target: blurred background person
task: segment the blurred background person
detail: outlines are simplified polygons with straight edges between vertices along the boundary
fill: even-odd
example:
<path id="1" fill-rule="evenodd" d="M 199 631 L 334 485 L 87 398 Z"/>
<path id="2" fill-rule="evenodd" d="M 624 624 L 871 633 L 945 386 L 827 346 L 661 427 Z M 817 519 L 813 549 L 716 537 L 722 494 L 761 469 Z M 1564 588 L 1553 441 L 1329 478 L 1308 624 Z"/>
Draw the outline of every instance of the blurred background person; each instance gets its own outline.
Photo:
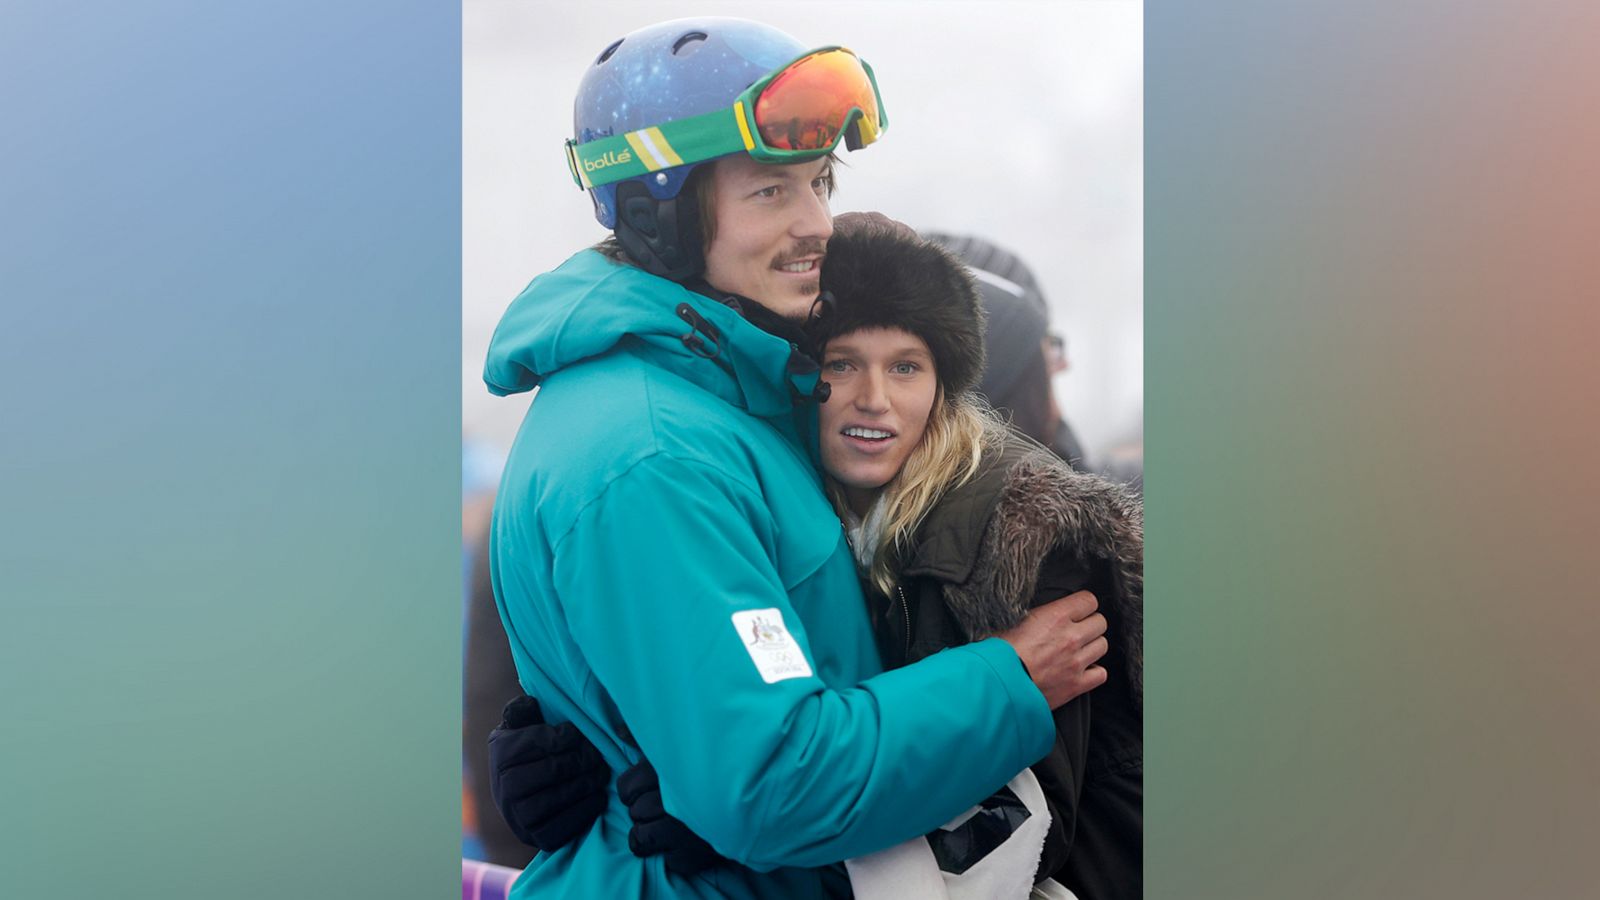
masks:
<path id="1" fill-rule="evenodd" d="M 1079 439 L 1061 413 L 1053 388 L 1052 375 L 1066 371 L 1065 339 L 1049 330 L 1049 308 L 1034 272 L 1013 253 L 984 238 L 931 231 L 924 236 L 954 252 L 967 264 L 980 288 L 987 324 L 985 335 L 986 366 L 978 390 L 999 414 L 1028 436 L 1046 446 L 1077 470 L 1090 471 Z"/>

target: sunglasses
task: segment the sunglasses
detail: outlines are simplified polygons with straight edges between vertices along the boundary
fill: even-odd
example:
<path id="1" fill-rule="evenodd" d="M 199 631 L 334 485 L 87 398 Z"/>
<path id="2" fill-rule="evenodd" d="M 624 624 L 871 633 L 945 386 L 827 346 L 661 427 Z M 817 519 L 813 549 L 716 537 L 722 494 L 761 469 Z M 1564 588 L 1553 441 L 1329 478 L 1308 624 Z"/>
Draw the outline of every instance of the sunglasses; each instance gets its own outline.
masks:
<path id="1" fill-rule="evenodd" d="M 571 139 L 566 142 L 566 156 L 575 181 L 583 190 L 676 166 L 699 162 L 742 151 L 759 162 L 777 164 L 809 161 L 832 152 L 842 140 L 851 151 L 875 142 L 889 123 L 871 67 L 847 48 L 832 46 L 810 51 L 756 81 L 726 109 L 579 144 Z"/>

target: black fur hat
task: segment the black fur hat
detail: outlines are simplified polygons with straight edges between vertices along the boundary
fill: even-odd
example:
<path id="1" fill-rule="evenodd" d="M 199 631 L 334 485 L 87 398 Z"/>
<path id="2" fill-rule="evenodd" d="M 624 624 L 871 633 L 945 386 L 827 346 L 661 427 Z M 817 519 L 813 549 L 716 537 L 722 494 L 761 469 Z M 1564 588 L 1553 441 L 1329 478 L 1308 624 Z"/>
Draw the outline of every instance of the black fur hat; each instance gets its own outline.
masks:
<path id="1" fill-rule="evenodd" d="M 831 309 L 821 307 L 808 328 L 811 350 L 819 356 L 828 339 L 868 327 L 897 327 L 913 333 L 927 343 L 934 358 L 938 379 L 948 399 L 975 387 L 984 368 L 984 316 L 977 288 L 965 265 L 949 251 L 921 237 L 908 226 L 877 213 L 846 213 L 836 217 L 821 275 L 821 289 L 833 296 Z"/>

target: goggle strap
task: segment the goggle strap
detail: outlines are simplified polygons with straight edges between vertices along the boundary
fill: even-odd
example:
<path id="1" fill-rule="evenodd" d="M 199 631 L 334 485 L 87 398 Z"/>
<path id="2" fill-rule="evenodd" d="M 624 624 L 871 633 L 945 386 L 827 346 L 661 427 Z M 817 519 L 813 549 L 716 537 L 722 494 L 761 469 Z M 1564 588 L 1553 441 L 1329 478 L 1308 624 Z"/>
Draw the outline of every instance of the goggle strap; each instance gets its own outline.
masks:
<path id="1" fill-rule="evenodd" d="M 737 128 L 729 128 L 729 117 L 737 118 L 736 111 L 726 109 L 570 146 L 569 165 L 579 186 L 586 189 L 662 170 L 747 150 L 748 130 L 741 118 Z"/>
<path id="2" fill-rule="evenodd" d="M 564 149 L 569 171 L 577 184 L 586 191 L 591 185 L 578 164 L 575 151 L 576 143 L 570 139 L 565 142 Z"/>
<path id="3" fill-rule="evenodd" d="M 769 74 L 748 88 L 733 107 L 579 144 L 567 141 L 568 166 L 578 186 L 585 190 L 673 167 L 699 162 L 742 151 L 763 162 L 781 162 L 811 159 L 828 151 L 789 151 L 769 149 L 751 130 L 754 100 L 780 74 L 802 60 L 826 52 L 842 50 L 854 57 L 854 53 L 835 44 L 807 52 Z M 860 147 L 874 142 L 888 126 L 888 119 L 872 67 L 857 57 L 872 86 L 878 121 L 875 129 L 859 107 L 847 116 L 847 131 L 853 131 Z M 730 116 L 737 128 L 727 128 Z"/>

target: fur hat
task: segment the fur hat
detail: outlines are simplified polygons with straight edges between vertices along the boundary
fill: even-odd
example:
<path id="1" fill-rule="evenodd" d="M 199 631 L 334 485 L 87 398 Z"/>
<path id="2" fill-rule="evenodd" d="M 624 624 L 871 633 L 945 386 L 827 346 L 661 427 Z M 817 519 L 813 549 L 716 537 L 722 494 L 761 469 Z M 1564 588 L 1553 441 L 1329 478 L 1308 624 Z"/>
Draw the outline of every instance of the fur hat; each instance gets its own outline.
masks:
<path id="1" fill-rule="evenodd" d="M 831 308 L 820 312 L 807 329 L 812 350 L 819 355 L 827 340 L 865 328 L 894 326 L 921 337 L 933 355 L 938 379 L 948 399 L 975 386 L 984 368 L 984 316 L 977 289 L 965 265 L 949 251 L 921 237 L 908 226 L 877 213 L 846 213 L 836 217 L 821 276 L 821 289 L 833 297 Z"/>

